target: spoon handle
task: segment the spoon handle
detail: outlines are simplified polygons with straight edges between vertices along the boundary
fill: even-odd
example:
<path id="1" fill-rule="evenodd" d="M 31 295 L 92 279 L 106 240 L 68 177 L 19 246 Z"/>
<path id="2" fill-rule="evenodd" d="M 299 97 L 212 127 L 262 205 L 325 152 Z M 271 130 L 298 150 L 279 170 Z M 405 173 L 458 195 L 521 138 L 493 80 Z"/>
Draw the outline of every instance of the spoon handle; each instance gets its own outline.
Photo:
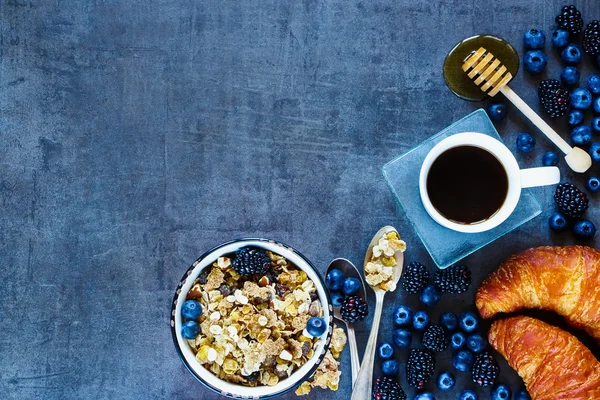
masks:
<path id="1" fill-rule="evenodd" d="M 370 335 L 366 347 L 358 377 L 353 388 L 352 396 L 351 400 L 362 400 L 371 399 L 372 392 L 373 367 L 379 327 L 382 313 L 384 292 L 376 291 L 376 306 Z"/>
<path id="2" fill-rule="evenodd" d="M 356 380 L 359 372 L 360 364 L 354 328 L 353 324 L 347 323 L 348 340 L 350 351 L 351 364 L 352 378 L 352 383 L 353 387 Z"/>

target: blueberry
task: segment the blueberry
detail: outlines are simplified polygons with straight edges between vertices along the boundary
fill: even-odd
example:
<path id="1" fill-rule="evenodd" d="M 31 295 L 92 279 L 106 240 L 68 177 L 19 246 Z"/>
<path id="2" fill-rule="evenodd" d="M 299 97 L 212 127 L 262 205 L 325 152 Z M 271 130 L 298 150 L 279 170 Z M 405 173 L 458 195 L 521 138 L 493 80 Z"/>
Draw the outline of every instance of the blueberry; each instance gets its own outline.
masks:
<path id="1" fill-rule="evenodd" d="M 590 92 L 595 95 L 596 95 L 600 94 L 600 75 L 596 74 L 595 74 L 588 76 L 587 83 L 587 87 Z"/>
<path id="2" fill-rule="evenodd" d="M 416 394 L 413 400 L 435 400 L 435 396 L 430 392 L 424 392 Z"/>
<path id="3" fill-rule="evenodd" d="M 560 232 L 564 231 L 567 227 L 567 221 L 565 217 L 561 214 L 557 212 L 554 212 L 550 217 L 548 221 L 549 225 L 552 230 L 556 232 Z"/>
<path id="4" fill-rule="evenodd" d="M 361 288 L 361 283 L 359 279 L 354 277 L 349 277 L 344 280 L 343 285 L 343 292 L 346 296 L 350 296 L 358 293 Z"/>
<path id="5" fill-rule="evenodd" d="M 181 333 L 182 335 L 185 339 L 194 339 L 198 336 L 199 332 L 199 327 L 196 321 L 194 321 L 191 320 L 186 322 L 182 325 Z"/>
<path id="6" fill-rule="evenodd" d="M 338 292 L 330 292 L 330 294 L 332 301 L 332 305 L 336 307 L 341 307 L 342 303 L 344 299 L 344 295 L 342 293 Z"/>
<path id="7" fill-rule="evenodd" d="M 473 353 L 467 350 L 459 350 L 453 354 L 452 359 L 452 365 L 459 371 L 465 372 L 470 370 L 473 363 L 474 358 Z"/>
<path id="8" fill-rule="evenodd" d="M 514 400 L 531 400 L 531 398 L 525 388 L 523 388 L 516 391 L 514 396 Z"/>
<path id="9" fill-rule="evenodd" d="M 538 73 L 542 72 L 545 68 L 547 64 L 547 59 L 545 54 L 540 50 L 531 50 L 526 53 L 523 58 L 524 66 L 527 71 L 531 73 Z"/>
<path id="10" fill-rule="evenodd" d="M 559 48 L 563 48 L 568 45 L 569 36 L 569 32 L 565 30 L 560 29 L 552 33 L 552 43 L 555 47 Z"/>
<path id="11" fill-rule="evenodd" d="M 439 301 L 441 296 L 439 289 L 434 285 L 430 284 L 425 287 L 419 298 L 421 302 L 428 306 L 432 306 L 436 305 Z"/>
<path id="12" fill-rule="evenodd" d="M 594 99 L 592 104 L 593 108 L 593 109 L 596 113 L 600 113 L 600 96 L 595 99 Z"/>
<path id="13" fill-rule="evenodd" d="M 319 337 L 323 335 L 327 330 L 327 325 L 326 321 L 322 318 L 316 317 L 311 317 L 308 321 L 306 327 L 307 332 L 314 337 Z"/>
<path id="14" fill-rule="evenodd" d="M 591 124 L 593 132 L 599 134 L 600 132 L 600 117 L 597 117 L 592 120 L 592 124 Z"/>
<path id="15" fill-rule="evenodd" d="M 553 151 L 548 151 L 543 155 L 542 160 L 542 164 L 545 166 L 554 166 L 558 165 L 559 159 L 559 154 Z"/>
<path id="16" fill-rule="evenodd" d="M 413 325 L 416 330 L 422 330 L 426 329 L 430 322 L 430 318 L 427 312 L 425 311 L 418 311 L 414 314 L 413 319 Z"/>
<path id="17" fill-rule="evenodd" d="M 340 290 L 341 290 L 344 283 L 344 276 L 342 272 L 338 269 L 333 269 L 331 270 L 330 270 L 326 277 L 326 283 L 329 288 L 330 289 L 335 291 Z"/>
<path id="18" fill-rule="evenodd" d="M 523 37 L 523 42 L 526 49 L 539 49 L 543 48 L 545 41 L 545 34 L 541 30 L 535 29 L 531 29 L 525 33 Z"/>
<path id="19" fill-rule="evenodd" d="M 523 133 L 518 135 L 516 142 L 517 145 L 517 149 L 524 152 L 530 152 L 534 147 L 536 143 L 536 142 L 532 135 L 528 133 Z"/>
<path id="20" fill-rule="evenodd" d="M 410 347 L 410 346 L 412 342 L 412 334 L 408 330 L 402 329 L 395 329 L 392 335 L 392 339 L 395 345 L 400 348 L 405 348 Z"/>
<path id="21" fill-rule="evenodd" d="M 445 391 L 452 389 L 455 385 L 456 381 L 454 375 L 448 371 L 444 371 L 446 372 L 441 373 L 438 378 L 437 380 L 437 384 L 440 390 Z"/>
<path id="22" fill-rule="evenodd" d="M 440 319 L 441 325 L 449 331 L 452 331 L 456 329 L 458 325 L 458 319 L 456 315 L 452 312 L 446 312 L 441 315 Z"/>
<path id="23" fill-rule="evenodd" d="M 583 88 L 577 88 L 572 92 L 570 96 L 571 106 L 576 109 L 584 110 L 589 108 L 592 103 L 592 98 L 593 100 L 591 93 L 587 89 Z"/>
<path id="24" fill-rule="evenodd" d="M 511 391 L 509 387 L 507 385 L 503 384 L 497 384 L 492 391 L 490 399 L 493 400 L 509 400 L 511 395 Z"/>
<path id="25" fill-rule="evenodd" d="M 596 233 L 596 229 L 594 225 L 591 221 L 587 220 L 581 220 L 576 223 L 573 228 L 573 232 L 578 239 L 583 241 L 591 239 Z"/>
<path id="26" fill-rule="evenodd" d="M 464 332 L 469 333 L 474 331 L 478 328 L 479 322 L 478 316 L 473 312 L 465 312 L 461 314 L 459 319 L 460 323 L 460 327 Z"/>
<path id="27" fill-rule="evenodd" d="M 578 64 L 581 60 L 581 50 L 579 46 L 575 44 L 571 43 L 564 48 L 561 53 L 561 59 L 567 64 Z"/>
<path id="28" fill-rule="evenodd" d="M 392 359 L 393 360 L 387 360 L 382 363 L 382 373 L 387 376 L 395 376 L 398 374 L 399 370 L 400 367 L 398 362 L 397 361 Z"/>
<path id="29" fill-rule="evenodd" d="M 458 399 L 459 400 L 478 400 L 478 396 L 477 396 L 476 392 L 475 392 L 471 390 L 464 390 L 460 395 Z"/>
<path id="30" fill-rule="evenodd" d="M 401 327 L 409 325 L 411 323 L 413 316 L 412 310 L 408 307 L 404 305 L 399 305 L 394 308 L 393 313 L 393 322 L 396 327 Z"/>
<path id="31" fill-rule="evenodd" d="M 505 104 L 501 103 L 493 103 L 488 106 L 486 110 L 488 115 L 491 120 L 496 121 L 500 121 L 504 119 L 506 117 L 507 113 L 507 109 Z"/>
<path id="32" fill-rule="evenodd" d="M 391 359 L 394 355 L 395 350 L 391 343 L 387 342 L 382 342 L 378 347 L 378 353 L 380 358 L 384 360 Z"/>
<path id="33" fill-rule="evenodd" d="M 590 127 L 585 125 L 579 125 L 574 128 L 571 132 L 570 137 L 573 144 L 578 145 L 584 145 L 590 143 L 592 138 Z"/>
<path id="34" fill-rule="evenodd" d="M 598 163 L 596 162 L 600 162 L 600 142 L 592 142 L 590 146 L 588 151 L 591 157 L 593 162 Z"/>
<path id="35" fill-rule="evenodd" d="M 188 300 L 183 303 L 181 310 L 182 317 L 189 320 L 197 320 L 201 316 L 202 312 L 202 305 L 198 301 L 194 300 Z"/>
<path id="36" fill-rule="evenodd" d="M 572 126 L 576 126 L 582 123 L 583 121 L 584 115 L 582 111 L 580 110 L 571 110 L 569 114 L 569 118 L 568 123 Z"/>
<path id="37" fill-rule="evenodd" d="M 579 82 L 580 77 L 580 73 L 578 69 L 576 67 L 570 66 L 566 66 L 561 73 L 560 77 L 562 82 L 566 85 L 573 85 Z"/>
<path id="38" fill-rule="evenodd" d="M 467 339 L 467 345 L 468 349 L 475 353 L 479 353 L 487 347 L 487 341 L 484 337 L 479 334 L 471 334 Z"/>
<path id="39" fill-rule="evenodd" d="M 462 332 L 455 332 L 451 337 L 451 347 L 454 349 L 459 349 L 465 346 L 466 341 L 466 337 L 464 333 Z"/>
<path id="40" fill-rule="evenodd" d="M 600 188 L 600 180 L 596 177 L 590 177 L 587 182 L 586 185 L 587 189 L 592 192 L 597 192 Z"/>

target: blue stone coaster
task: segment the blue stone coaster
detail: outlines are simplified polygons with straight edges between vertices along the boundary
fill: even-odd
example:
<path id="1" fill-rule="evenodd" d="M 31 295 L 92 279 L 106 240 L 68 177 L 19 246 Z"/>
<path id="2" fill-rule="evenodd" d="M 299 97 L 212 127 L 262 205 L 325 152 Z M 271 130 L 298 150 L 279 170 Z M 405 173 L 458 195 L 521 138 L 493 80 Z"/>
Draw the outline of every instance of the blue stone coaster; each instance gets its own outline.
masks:
<path id="1" fill-rule="evenodd" d="M 502 140 L 492 123 L 483 109 L 479 109 L 458 121 L 425 141 L 415 148 L 384 165 L 382 169 L 385 178 L 403 211 L 434 261 L 439 268 L 445 268 L 453 264 L 532 219 L 541 213 L 541 207 L 530 191 L 526 189 L 522 190 L 521 198 L 513 214 L 505 221 L 497 227 L 485 232 L 468 234 L 457 232 L 441 226 L 429 216 L 422 204 L 419 192 L 419 176 L 422 163 L 428 153 L 438 142 L 451 135 L 463 132 L 477 132 L 489 135 L 497 139 Z"/>

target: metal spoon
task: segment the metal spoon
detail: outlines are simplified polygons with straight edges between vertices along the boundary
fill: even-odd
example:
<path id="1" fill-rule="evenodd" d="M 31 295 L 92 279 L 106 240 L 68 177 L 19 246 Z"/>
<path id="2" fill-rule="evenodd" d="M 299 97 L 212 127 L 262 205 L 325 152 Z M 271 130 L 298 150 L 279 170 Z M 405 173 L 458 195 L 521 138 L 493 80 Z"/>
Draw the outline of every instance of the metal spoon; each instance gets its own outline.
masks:
<path id="1" fill-rule="evenodd" d="M 383 302 L 386 291 L 375 287 L 370 287 L 374 290 L 376 297 L 376 306 L 370 335 L 366 347 L 358 377 L 352 393 L 352 400 L 360 400 L 371 399 L 372 393 L 373 366 L 379 328 L 383 306 Z M 387 226 L 380 229 L 373 238 L 367 250 L 364 263 L 364 267 L 371 260 L 373 247 L 378 244 L 379 239 L 391 232 L 398 232 L 392 226 Z M 394 283 L 398 283 L 402 272 L 404 259 L 403 252 L 397 251 L 394 255 L 398 264 L 394 268 Z"/>
<path id="2" fill-rule="evenodd" d="M 352 378 L 352 386 L 356 381 L 360 366 L 360 361 L 358 353 L 356 339 L 353 324 L 343 320 L 341 316 L 341 306 L 334 306 L 333 309 L 335 318 L 345 323 L 346 324 L 348 340 L 350 351 Z M 366 295 L 365 284 L 359 271 L 350 261 L 344 258 L 336 258 L 329 263 L 326 274 L 328 274 L 330 270 L 337 269 L 341 271 L 345 277 L 350 277 L 359 278 L 361 286 L 358 295 L 366 301 Z"/>

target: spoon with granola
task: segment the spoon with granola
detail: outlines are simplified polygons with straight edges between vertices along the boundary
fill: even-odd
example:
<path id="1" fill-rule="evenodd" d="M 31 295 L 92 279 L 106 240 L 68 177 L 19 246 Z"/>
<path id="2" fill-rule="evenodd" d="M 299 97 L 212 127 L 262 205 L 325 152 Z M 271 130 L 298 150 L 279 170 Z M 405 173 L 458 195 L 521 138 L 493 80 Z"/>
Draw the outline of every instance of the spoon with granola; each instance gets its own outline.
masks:
<path id="1" fill-rule="evenodd" d="M 352 400 L 360 400 L 371 399 L 372 393 L 373 366 L 379 328 L 383 306 L 384 294 L 395 290 L 402 273 L 406 244 L 400 237 L 396 229 L 390 226 L 385 226 L 379 230 L 372 240 L 367 250 L 364 263 L 365 279 L 376 294 L 376 304 L 371 331 L 366 347 L 358 377 L 352 392 Z"/>

